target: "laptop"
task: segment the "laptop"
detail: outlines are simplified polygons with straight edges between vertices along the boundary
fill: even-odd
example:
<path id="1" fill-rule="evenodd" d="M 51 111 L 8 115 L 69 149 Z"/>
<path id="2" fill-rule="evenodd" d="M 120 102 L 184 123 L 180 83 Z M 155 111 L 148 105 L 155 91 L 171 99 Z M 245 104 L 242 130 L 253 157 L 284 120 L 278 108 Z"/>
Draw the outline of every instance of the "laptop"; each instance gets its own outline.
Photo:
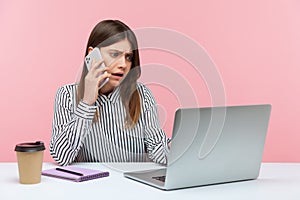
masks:
<path id="1" fill-rule="evenodd" d="M 215 184 L 257 179 L 260 169 L 271 110 L 271 105 L 265 104 L 263 105 L 229 106 L 219 107 L 193 108 L 181 108 L 176 111 L 175 116 L 172 134 L 172 141 L 168 158 L 168 163 L 166 167 L 161 169 L 143 171 L 129 172 L 124 173 L 125 177 L 132 179 L 163 190 L 170 190 Z"/>

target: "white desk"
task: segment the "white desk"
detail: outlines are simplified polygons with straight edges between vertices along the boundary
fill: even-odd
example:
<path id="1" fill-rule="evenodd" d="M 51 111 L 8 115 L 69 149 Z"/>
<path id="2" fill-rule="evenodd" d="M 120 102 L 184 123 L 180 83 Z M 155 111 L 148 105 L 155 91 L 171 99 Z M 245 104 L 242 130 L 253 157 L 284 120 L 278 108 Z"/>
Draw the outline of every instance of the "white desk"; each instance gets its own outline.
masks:
<path id="1" fill-rule="evenodd" d="M 158 166 L 152 163 L 120 163 L 112 164 L 86 163 L 81 163 L 76 165 L 103 170 L 107 170 L 111 173 L 109 177 L 79 183 L 43 176 L 41 183 L 32 185 L 24 185 L 18 183 L 18 174 L 17 163 L 0 163 L 0 200 L 14 199 L 21 200 L 57 200 L 61 199 L 68 200 L 79 199 L 84 200 L 93 199 L 97 200 L 126 199 L 140 199 L 145 200 L 149 199 L 153 200 L 164 199 L 181 199 L 226 200 L 289 200 L 300 200 L 300 163 L 287 164 L 279 163 L 266 163 L 262 164 L 260 175 L 257 180 L 207 186 L 171 191 L 163 191 L 134 181 L 123 177 L 122 171 L 132 171 L 136 169 L 146 169 L 153 168 Z M 43 163 L 43 169 L 46 169 L 55 167 L 54 163 Z"/>

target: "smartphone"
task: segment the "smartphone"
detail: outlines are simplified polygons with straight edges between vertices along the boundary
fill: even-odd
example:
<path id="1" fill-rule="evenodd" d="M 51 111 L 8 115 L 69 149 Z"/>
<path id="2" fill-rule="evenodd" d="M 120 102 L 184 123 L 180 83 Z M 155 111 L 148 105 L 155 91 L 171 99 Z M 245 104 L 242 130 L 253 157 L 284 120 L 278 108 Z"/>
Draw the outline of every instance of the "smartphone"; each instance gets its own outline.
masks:
<path id="1" fill-rule="evenodd" d="M 94 59 L 94 63 L 100 61 L 102 58 L 100 51 L 101 50 L 97 47 L 95 47 L 85 58 L 85 64 L 88 70 L 90 70 L 91 66 L 93 62 Z M 103 80 L 100 84 L 99 90 L 101 88 L 108 82 L 109 78 L 107 78 Z M 105 66 L 103 62 L 99 67 L 102 68 L 106 67 Z M 103 72 L 106 73 L 108 72 Z M 101 73 L 100 76 L 102 75 Z"/>

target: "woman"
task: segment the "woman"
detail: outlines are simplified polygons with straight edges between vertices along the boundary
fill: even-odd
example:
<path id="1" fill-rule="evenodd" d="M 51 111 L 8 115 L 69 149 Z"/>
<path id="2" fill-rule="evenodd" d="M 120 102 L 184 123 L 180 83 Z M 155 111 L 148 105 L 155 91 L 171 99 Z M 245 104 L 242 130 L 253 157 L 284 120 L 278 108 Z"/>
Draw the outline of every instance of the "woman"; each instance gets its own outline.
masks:
<path id="1" fill-rule="evenodd" d="M 149 89 L 142 84 L 137 82 L 141 72 L 140 68 L 139 55 L 136 37 L 131 29 L 123 23 L 117 20 L 104 20 L 95 26 L 90 35 L 87 46 L 85 56 L 97 46 L 100 50 L 103 60 L 96 62 L 93 61 L 89 72 L 84 63 L 81 79 L 78 84 L 71 84 L 60 87 L 56 95 L 52 135 L 50 143 L 50 152 L 55 161 L 61 165 L 67 165 L 73 162 L 139 162 L 146 161 L 147 157 L 151 160 L 158 163 L 166 164 L 167 160 L 166 156 L 168 151 L 166 135 L 160 127 L 158 120 L 156 103 L 154 98 Z M 100 84 L 108 77 L 108 81 L 104 86 L 99 89 Z M 106 67 L 101 69 L 99 66 L 104 63 Z"/>

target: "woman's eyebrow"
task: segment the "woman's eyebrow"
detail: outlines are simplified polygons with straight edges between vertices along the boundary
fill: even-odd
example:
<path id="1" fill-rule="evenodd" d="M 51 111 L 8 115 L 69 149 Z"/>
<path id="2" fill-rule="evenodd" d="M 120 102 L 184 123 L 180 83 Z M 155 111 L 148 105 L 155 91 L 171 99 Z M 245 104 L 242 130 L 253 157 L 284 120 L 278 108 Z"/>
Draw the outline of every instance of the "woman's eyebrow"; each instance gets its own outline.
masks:
<path id="1" fill-rule="evenodd" d="M 109 51 L 116 51 L 120 53 L 133 53 L 132 50 L 125 51 L 116 49 L 109 49 Z"/>

